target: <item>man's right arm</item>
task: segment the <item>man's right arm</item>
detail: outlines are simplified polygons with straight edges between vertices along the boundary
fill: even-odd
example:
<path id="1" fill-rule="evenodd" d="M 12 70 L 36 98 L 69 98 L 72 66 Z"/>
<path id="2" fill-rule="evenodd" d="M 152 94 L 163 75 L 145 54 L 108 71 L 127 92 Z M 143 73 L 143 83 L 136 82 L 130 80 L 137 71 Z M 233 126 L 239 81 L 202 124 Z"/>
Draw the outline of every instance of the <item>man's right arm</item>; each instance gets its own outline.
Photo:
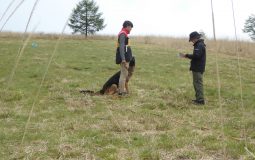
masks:
<path id="1" fill-rule="evenodd" d="M 202 57 L 204 46 L 200 45 L 194 49 L 193 54 L 186 54 L 185 57 L 191 59 L 200 59 Z"/>
<path id="2" fill-rule="evenodd" d="M 125 61 L 125 43 L 126 37 L 124 33 L 119 36 L 119 41 L 120 47 L 119 45 L 120 56 L 122 60 L 122 62 Z"/>

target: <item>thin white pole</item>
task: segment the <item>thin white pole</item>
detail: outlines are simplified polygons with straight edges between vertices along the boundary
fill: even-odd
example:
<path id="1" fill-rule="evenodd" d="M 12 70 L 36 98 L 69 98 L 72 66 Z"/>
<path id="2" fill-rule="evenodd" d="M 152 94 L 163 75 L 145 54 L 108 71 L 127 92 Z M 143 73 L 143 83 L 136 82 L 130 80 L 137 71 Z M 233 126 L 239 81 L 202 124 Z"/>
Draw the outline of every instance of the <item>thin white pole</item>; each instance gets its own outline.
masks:
<path id="1" fill-rule="evenodd" d="M 215 25 L 214 12 L 213 4 L 213 0 L 211 0 L 211 5 L 212 17 L 213 29 L 214 41 L 216 41 L 216 36 L 215 29 Z"/>
<path id="2" fill-rule="evenodd" d="M 0 19 L 0 23 L 4 17 L 12 5 L 15 1 L 16 0 L 12 0 L 4 12 Z"/>
<path id="3" fill-rule="evenodd" d="M 25 0 L 22 0 L 16 7 L 6 20 L 4 24 L 2 26 L 0 30 L 1 33 L 3 29 L 9 20 L 18 9 L 23 3 Z"/>
<path id="4" fill-rule="evenodd" d="M 221 83 L 219 71 L 218 56 L 218 49 L 219 51 L 218 43 L 216 43 L 217 48 L 216 55 L 216 69 L 217 77 L 218 91 L 218 95 L 219 105 L 221 113 L 220 115 L 221 123 L 221 130 L 223 139 L 222 143 L 223 151 L 223 158 L 224 160 L 228 159 L 226 157 L 226 149 L 225 138 L 224 127 L 223 110 L 222 102 L 221 91 Z M 212 17 L 213 29 L 214 41 L 217 42 L 216 39 L 215 26 L 214 11 L 213 4 L 213 0 L 211 0 L 211 5 Z"/>

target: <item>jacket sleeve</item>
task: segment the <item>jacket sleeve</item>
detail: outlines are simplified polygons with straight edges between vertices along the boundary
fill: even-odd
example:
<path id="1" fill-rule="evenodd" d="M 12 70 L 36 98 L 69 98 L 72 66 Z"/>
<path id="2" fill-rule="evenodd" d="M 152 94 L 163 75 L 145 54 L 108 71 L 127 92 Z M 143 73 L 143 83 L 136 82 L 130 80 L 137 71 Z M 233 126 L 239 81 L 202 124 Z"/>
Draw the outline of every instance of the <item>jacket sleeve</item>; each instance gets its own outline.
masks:
<path id="1" fill-rule="evenodd" d="M 198 46 L 194 48 L 193 54 L 187 54 L 184 56 L 190 59 L 200 59 L 202 57 L 204 46 L 202 45 L 198 45 Z"/>
<path id="2" fill-rule="evenodd" d="M 124 33 L 120 35 L 119 38 L 119 46 L 120 56 L 122 60 L 125 60 L 125 41 L 126 37 Z"/>

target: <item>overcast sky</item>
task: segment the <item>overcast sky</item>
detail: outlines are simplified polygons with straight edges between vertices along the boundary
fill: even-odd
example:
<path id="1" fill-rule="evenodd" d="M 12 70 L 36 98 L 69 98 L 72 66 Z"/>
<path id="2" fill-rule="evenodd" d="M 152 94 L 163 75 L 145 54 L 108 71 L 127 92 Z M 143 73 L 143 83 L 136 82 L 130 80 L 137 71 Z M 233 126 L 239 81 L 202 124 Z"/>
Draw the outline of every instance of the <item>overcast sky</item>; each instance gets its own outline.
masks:
<path id="1" fill-rule="evenodd" d="M 131 20 L 134 25 L 131 35 L 152 35 L 167 36 L 184 37 L 188 36 L 190 32 L 197 30 L 198 31 L 204 31 L 208 37 L 212 38 L 213 35 L 211 9 L 211 0 L 95 0 L 100 9 L 100 12 L 103 12 L 103 17 L 107 25 L 105 29 L 97 34 L 116 35 L 120 29 L 124 20 Z M 35 32 L 54 33 L 60 33 L 73 9 L 80 0 L 40 0 L 33 15 L 29 28 L 30 32 L 38 24 Z M 214 6 L 216 29 L 216 36 L 222 38 L 234 38 L 234 26 L 231 0 L 213 0 Z M 255 0 L 233 0 L 234 4 L 238 37 L 240 39 L 249 39 L 247 34 L 243 34 L 242 30 L 244 23 L 248 16 L 255 13 Z M 35 0 L 25 0 L 23 4 L 11 18 L 3 29 L 5 31 L 13 31 L 24 32 L 27 22 Z M 0 0 L 0 19 L 4 12 L 12 0 Z M 12 6 L 4 17 L 0 23 L 0 28 L 1 28 L 9 15 L 21 0 L 15 0 Z M 71 33 L 71 29 L 67 28 L 65 33 Z"/>

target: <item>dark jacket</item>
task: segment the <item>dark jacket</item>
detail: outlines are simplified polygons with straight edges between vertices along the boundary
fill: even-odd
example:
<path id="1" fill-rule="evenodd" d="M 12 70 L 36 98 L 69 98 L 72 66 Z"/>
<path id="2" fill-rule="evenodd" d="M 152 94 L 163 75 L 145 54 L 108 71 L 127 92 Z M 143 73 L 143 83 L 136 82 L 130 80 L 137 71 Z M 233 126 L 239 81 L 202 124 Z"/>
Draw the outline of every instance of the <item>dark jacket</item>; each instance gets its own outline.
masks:
<path id="1" fill-rule="evenodd" d="M 118 40 L 118 46 L 116 50 L 116 64 L 120 64 L 122 60 L 124 60 L 129 63 L 132 58 L 132 51 L 130 46 L 129 45 L 129 38 L 123 33 L 119 35 Z"/>
<path id="2" fill-rule="evenodd" d="M 203 73 L 205 71 L 206 59 L 206 44 L 205 46 L 204 41 L 203 39 L 199 39 L 194 45 L 194 47 L 193 54 L 186 54 L 186 57 L 190 59 L 191 59 L 191 61 L 190 70 L 195 72 L 199 72 Z"/>

